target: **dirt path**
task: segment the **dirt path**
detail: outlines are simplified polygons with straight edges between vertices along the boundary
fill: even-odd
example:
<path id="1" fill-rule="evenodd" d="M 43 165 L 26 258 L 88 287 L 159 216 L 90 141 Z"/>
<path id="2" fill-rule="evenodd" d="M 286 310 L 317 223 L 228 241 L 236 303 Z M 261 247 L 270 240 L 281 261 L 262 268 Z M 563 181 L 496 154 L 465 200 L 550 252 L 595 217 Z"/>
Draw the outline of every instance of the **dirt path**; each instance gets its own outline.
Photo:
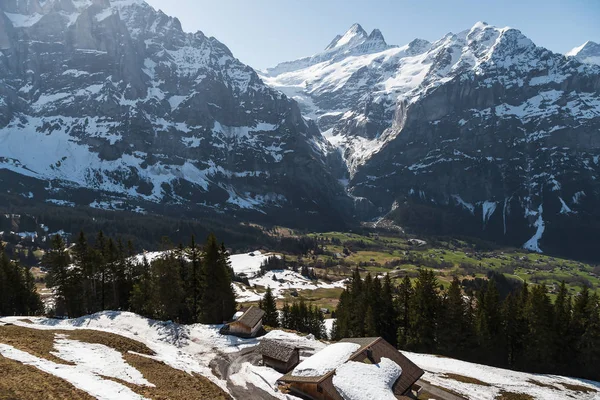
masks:
<path id="1" fill-rule="evenodd" d="M 227 380 L 227 386 L 232 396 L 237 399 L 252 400 L 277 400 L 279 399 L 262 389 L 252 384 L 247 382 L 245 387 L 235 385 L 230 378 L 241 370 L 242 365 L 247 362 L 257 366 L 262 357 L 255 351 L 256 347 L 250 348 L 246 348 L 236 353 L 220 354 L 211 362 L 211 367 L 214 373 L 222 379 Z"/>

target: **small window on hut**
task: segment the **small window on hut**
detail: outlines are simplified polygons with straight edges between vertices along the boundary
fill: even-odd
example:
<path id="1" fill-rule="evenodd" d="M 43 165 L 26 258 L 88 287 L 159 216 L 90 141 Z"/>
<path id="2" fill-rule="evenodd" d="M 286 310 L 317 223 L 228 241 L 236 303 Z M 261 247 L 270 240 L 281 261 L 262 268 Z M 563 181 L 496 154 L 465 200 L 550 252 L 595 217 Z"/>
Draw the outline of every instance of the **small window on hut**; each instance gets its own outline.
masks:
<path id="1" fill-rule="evenodd" d="M 319 384 L 317 387 L 317 392 L 319 393 L 323 393 L 323 389 Z"/>

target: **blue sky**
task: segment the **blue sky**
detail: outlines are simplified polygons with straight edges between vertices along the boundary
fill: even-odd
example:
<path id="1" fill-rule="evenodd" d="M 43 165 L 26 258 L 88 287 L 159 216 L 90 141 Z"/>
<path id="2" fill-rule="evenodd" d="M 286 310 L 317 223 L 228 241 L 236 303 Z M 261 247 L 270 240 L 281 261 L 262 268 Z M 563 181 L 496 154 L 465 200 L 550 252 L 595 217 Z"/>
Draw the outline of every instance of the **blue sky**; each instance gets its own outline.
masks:
<path id="1" fill-rule="evenodd" d="M 358 22 L 369 32 L 379 27 L 389 44 L 403 45 L 418 37 L 432 41 L 439 39 L 448 32 L 457 32 L 470 28 L 476 21 L 484 21 L 495 26 L 509 26 L 519 29 L 537 44 L 548 48 L 553 51 L 563 53 L 589 40 L 600 42 L 600 0 L 417 0 L 413 1 L 397 0 L 146 0 L 151 5 L 180 20 L 185 31 L 202 31 L 209 36 L 214 36 L 229 47 L 237 58 L 255 68 L 261 69 L 321 51 L 338 34 L 344 33 L 353 23 Z"/>

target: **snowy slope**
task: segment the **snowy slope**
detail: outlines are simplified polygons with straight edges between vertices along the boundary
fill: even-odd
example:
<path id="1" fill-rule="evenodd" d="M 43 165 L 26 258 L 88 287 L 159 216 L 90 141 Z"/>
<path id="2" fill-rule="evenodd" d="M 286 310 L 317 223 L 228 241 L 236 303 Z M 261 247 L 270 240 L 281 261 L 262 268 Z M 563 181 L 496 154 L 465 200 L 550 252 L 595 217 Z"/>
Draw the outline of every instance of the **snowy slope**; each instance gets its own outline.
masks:
<path id="1" fill-rule="evenodd" d="M 459 393 L 470 399 L 485 400 L 494 400 L 502 390 L 512 392 L 530 394 L 534 399 L 555 400 L 572 398 L 576 399 L 600 399 L 600 383 L 552 375 L 531 374 L 518 372 L 431 355 L 403 352 L 409 359 L 426 371 L 423 379 L 433 384 Z M 444 376 L 448 373 L 457 374 L 477 379 L 491 386 L 484 386 L 460 382 Z M 583 393 L 570 390 L 562 384 L 573 385 L 580 385 L 591 389 L 590 393 Z"/>
<path id="2" fill-rule="evenodd" d="M 218 333 L 219 326 L 195 325 L 184 326 L 172 323 L 149 320 L 128 312 L 105 312 L 72 320 L 52 320 L 44 318 L 29 318 L 32 323 L 20 321 L 23 317 L 0 317 L 0 324 L 11 323 L 33 329 L 89 329 L 109 332 L 140 341 L 157 354 L 154 358 L 180 370 L 199 373 L 229 392 L 227 381 L 216 375 L 209 365 L 211 361 L 226 354 L 233 355 L 241 349 L 256 345 L 260 339 L 241 339 L 230 336 L 223 336 Z M 450 389 L 474 400 L 492 400 L 503 390 L 531 395 L 535 399 L 545 400 L 566 399 L 596 400 L 600 398 L 600 383 L 558 376 L 521 373 L 431 355 L 403 352 L 406 356 L 426 371 L 424 379 L 435 385 Z M 15 349 L 0 342 L 0 352 L 3 356 L 34 366 L 71 382 L 76 386 L 102 399 L 127 398 L 142 398 L 127 391 L 125 387 L 115 382 L 103 379 L 91 371 L 100 372 L 106 376 L 118 376 L 141 383 L 145 383 L 119 361 L 107 362 L 113 352 L 100 346 L 77 343 L 78 347 L 89 346 L 90 352 L 80 351 L 73 354 L 59 336 L 59 354 L 76 362 L 76 366 L 55 364 Z M 281 399 L 291 399 L 296 398 L 275 390 L 275 383 L 282 375 L 270 369 L 243 362 L 240 367 L 230 378 L 230 383 L 243 388 L 251 384 L 264 390 L 272 396 Z M 303 352 L 313 354 L 325 348 L 324 343 L 286 332 L 276 330 L 268 333 L 265 338 L 282 341 L 304 348 Z M 360 366 L 350 365 L 338 380 L 338 386 L 352 393 L 353 386 L 348 383 L 348 376 L 356 376 L 355 371 L 361 371 Z M 447 372 L 475 378 L 491 385 L 485 386 L 462 383 L 444 376 Z M 364 371 L 372 376 L 381 378 L 396 373 L 392 365 L 384 371 Z M 567 389 L 563 384 L 580 385 L 589 389 L 588 394 Z"/>

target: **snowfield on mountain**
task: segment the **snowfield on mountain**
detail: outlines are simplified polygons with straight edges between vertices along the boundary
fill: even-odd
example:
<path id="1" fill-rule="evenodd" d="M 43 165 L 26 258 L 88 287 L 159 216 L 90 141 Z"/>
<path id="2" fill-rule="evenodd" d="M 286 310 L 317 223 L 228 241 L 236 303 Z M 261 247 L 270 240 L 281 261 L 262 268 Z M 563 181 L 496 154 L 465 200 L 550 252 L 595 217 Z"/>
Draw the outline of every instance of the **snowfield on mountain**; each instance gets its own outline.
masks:
<path id="1" fill-rule="evenodd" d="M 229 379 L 217 374 L 214 366 L 216 361 L 234 357 L 239 351 L 256 345 L 261 339 L 242 339 L 218 334 L 220 325 L 180 325 L 170 322 L 153 321 L 128 312 L 112 312 L 108 311 L 71 320 L 55 320 L 44 318 L 0 317 L 0 329 L 9 324 L 28 329 L 49 331 L 58 330 L 66 334 L 55 335 L 55 355 L 69 361 L 73 361 L 75 365 L 62 365 L 33 355 L 4 343 L 0 336 L 0 356 L 30 365 L 70 382 L 76 387 L 99 399 L 145 398 L 135 393 L 138 385 L 153 385 L 152 379 L 141 376 L 122 360 L 119 353 L 106 346 L 79 341 L 65 353 L 65 337 L 74 330 L 97 331 L 99 335 L 111 333 L 138 341 L 154 352 L 154 356 L 145 356 L 164 363 L 175 369 L 204 376 L 228 393 L 233 394 L 237 388 L 250 388 L 280 399 L 292 399 L 296 397 L 275 390 L 276 382 L 282 375 L 269 368 L 243 362 Z M 527 394 L 536 399 L 600 399 L 600 383 L 565 377 L 515 372 L 436 356 L 404 352 L 406 356 L 426 371 L 423 379 L 439 387 L 449 389 L 469 399 L 492 400 L 502 391 Z M 275 330 L 268 333 L 264 338 L 278 340 L 305 348 L 310 355 L 325 348 L 328 344 L 291 333 Z M 336 384 L 349 393 L 353 390 L 352 380 L 357 382 L 364 378 L 362 369 L 351 365 L 344 368 Z M 456 380 L 455 376 L 464 376 L 478 379 L 482 384 L 465 383 Z M 111 376 L 130 383 L 134 386 L 125 387 L 120 383 L 102 378 Z"/>
<path id="2" fill-rule="evenodd" d="M 588 42 L 565 55 L 555 53 L 536 45 L 517 29 L 496 27 L 479 21 L 468 30 L 449 34 L 432 43 L 418 38 L 403 46 L 388 46 L 379 30 L 369 35 L 358 24 L 341 37 L 352 39 L 310 57 L 284 63 L 261 72 L 264 81 L 297 101 L 305 114 L 316 121 L 322 132 L 346 163 L 348 192 L 358 198 L 366 198 L 377 207 L 390 211 L 399 224 L 426 231 L 425 226 L 436 222 L 406 217 L 426 209 L 444 216 L 449 221 L 440 228 L 445 232 L 467 234 L 540 252 L 548 250 L 593 256 L 593 245 L 585 238 L 600 228 L 582 215 L 598 216 L 600 164 L 600 145 L 597 134 L 600 123 L 600 69 L 596 64 L 600 51 L 597 44 Z M 568 247 L 558 239 L 559 232 L 568 231 L 579 238 Z M 427 232 L 439 234 L 440 226 Z M 580 195 L 590 196 L 582 203 Z"/>

